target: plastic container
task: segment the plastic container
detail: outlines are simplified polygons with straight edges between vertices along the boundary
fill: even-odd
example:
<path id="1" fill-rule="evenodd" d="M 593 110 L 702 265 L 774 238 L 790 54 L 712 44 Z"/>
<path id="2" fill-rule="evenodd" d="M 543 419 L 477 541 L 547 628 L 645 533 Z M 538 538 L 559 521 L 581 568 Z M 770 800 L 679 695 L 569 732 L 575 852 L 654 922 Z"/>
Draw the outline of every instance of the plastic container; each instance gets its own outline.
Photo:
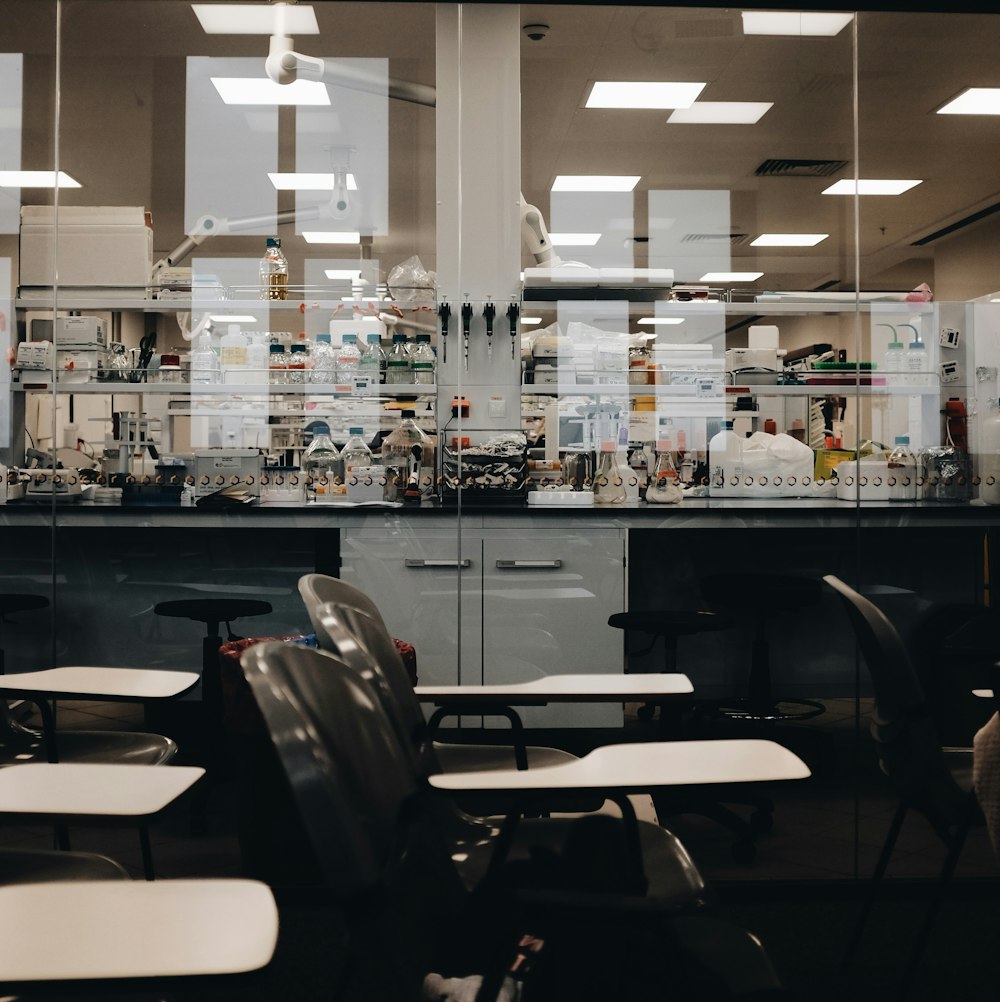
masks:
<path id="1" fill-rule="evenodd" d="M 913 332 L 913 338 L 907 345 L 905 352 L 905 360 L 906 384 L 915 386 L 926 385 L 928 380 L 929 366 L 929 360 L 926 346 L 920 338 L 919 333 L 913 325 L 906 324 Z"/>
<path id="2" fill-rule="evenodd" d="M 160 363 L 158 371 L 160 383 L 180 383 L 182 380 L 182 373 L 179 356 L 175 354 L 164 354 L 160 356 Z"/>
<path id="3" fill-rule="evenodd" d="M 247 369 L 248 361 L 248 338 L 240 330 L 238 325 L 230 324 L 226 333 L 220 338 L 220 353 L 219 358 L 224 381 L 235 373 L 242 373 Z"/>
<path id="4" fill-rule="evenodd" d="M 345 482 L 349 482 L 352 469 L 356 467 L 361 468 L 373 466 L 373 454 L 363 438 L 363 427 L 350 427 L 349 432 L 349 437 L 341 452 L 341 457 Z"/>
<path id="5" fill-rule="evenodd" d="M 406 346 L 406 336 L 402 334 L 394 334 L 392 338 L 393 346 L 388 356 L 387 361 L 386 383 L 390 385 L 408 384 L 412 383 L 411 362 L 410 356 Z"/>
<path id="6" fill-rule="evenodd" d="M 360 373 L 360 366 L 361 352 L 358 346 L 356 334 L 344 333 L 343 338 L 343 343 L 337 355 L 337 382 L 354 387 Z"/>
<path id="7" fill-rule="evenodd" d="M 331 343 L 331 335 L 327 333 L 321 333 L 316 336 L 312 356 L 312 364 L 308 371 L 308 381 L 312 383 L 331 384 L 337 382 L 337 354 Z"/>
<path id="8" fill-rule="evenodd" d="M 420 469 L 425 465 L 424 451 L 432 451 L 430 440 L 415 423 L 415 410 L 403 410 L 400 425 L 389 434 L 382 443 L 381 465 L 387 469 L 387 480 L 385 490 L 385 501 L 403 501 L 409 486 L 412 493 L 414 477 L 416 479 L 418 492 L 422 489 Z M 420 453 L 414 452 L 415 447 Z"/>
<path id="9" fill-rule="evenodd" d="M 996 401 L 980 424 L 979 435 L 979 475 L 980 479 L 979 497 L 983 502 L 993 505 L 1000 504 L 1000 401 Z"/>
<path id="10" fill-rule="evenodd" d="M 435 380 L 435 357 L 430 344 L 430 334 L 417 334 L 416 343 L 411 355 L 411 363 L 412 381 L 416 384 L 433 384 Z"/>
<path id="11" fill-rule="evenodd" d="M 888 459 L 887 481 L 888 485 L 888 501 L 910 502 L 917 500 L 917 468 L 916 457 L 910 449 L 908 436 L 896 436 L 895 445 Z"/>
<path id="12" fill-rule="evenodd" d="M 892 333 L 892 338 L 887 347 L 884 357 L 884 373 L 887 385 L 898 385 L 905 376 L 906 356 L 903 342 L 898 339 L 898 333 L 896 327 L 890 324 L 878 324 L 890 329 Z"/>
<path id="13" fill-rule="evenodd" d="M 308 357 L 308 346 L 303 342 L 296 342 L 290 346 L 287 368 L 287 384 L 301 384 L 305 382 Z"/>
<path id="14" fill-rule="evenodd" d="M 314 425 L 312 441 L 302 456 L 302 471 L 306 476 L 306 485 L 307 497 L 317 500 L 327 500 L 335 494 L 334 487 L 343 483 L 341 455 L 331 438 L 329 426 L 324 424 Z"/>
<path id="15" fill-rule="evenodd" d="M 709 443 L 709 454 L 710 476 L 709 485 L 710 493 L 723 491 L 728 487 L 736 487 L 742 478 L 742 440 L 733 430 L 733 421 L 725 421 L 722 430 L 712 437 Z"/>
<path id="16" fill-rule="evenodd" d="M 286 385 L 288 380 L 288 356 L 282 344 L 278 342 L 269 344 L 269 382 L 273 385 Z"/>
<path id="17" fill-rule="evenodd" d="M 247 370 L 249 381 L 255 384 L 266 384 L 269 380 L 269 345 L 266 335 L 260 332 L 255 332 L 250 335 L 247 350 Z"/>
<path id="18" fill-rule="evenodd" d="M 380 336 L 376 333 L 371 333 L 366 336 L 366 344 L 361 354 L 359 365 L 359 376 L 366 381 L 368 386 L 374 386 L 385 382 L 386 356 L 381 346 Z"/>
<path id="19" fill-rule="evenodd" d="M 288 265 L 281 248 L 281 240 L 276 237 L 268 237 L 266 243 L 266 251 L 259 264 L 260 287 L 260 299 L 265 300 L 287 300 L 288 272 Z"/>
<path id="20" fill-rule="evenodd" d="M 211 335 L 206 331 L 202 331 L 195 339 L 190 358 L 190 382 L 198 384 L 214 384 L 219 382 L 220 376 L 220 359 L 213 349 Z"/>

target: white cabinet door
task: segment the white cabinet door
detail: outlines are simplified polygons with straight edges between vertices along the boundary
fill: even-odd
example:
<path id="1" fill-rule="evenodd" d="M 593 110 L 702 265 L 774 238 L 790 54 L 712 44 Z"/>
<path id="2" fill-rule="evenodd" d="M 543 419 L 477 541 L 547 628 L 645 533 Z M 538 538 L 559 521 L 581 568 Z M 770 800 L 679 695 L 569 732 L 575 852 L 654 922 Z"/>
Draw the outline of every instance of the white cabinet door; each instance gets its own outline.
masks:
<path id="1" fill-rule="evenodd" d="M 393 529 L 343 529 L 341 546 L 341 578 L 365 591 L 376 602 L 392 635 L 415 646 L 419 681 L 424 684 L 456 684 L 476 682 L 481 678 L 481 542 L 478 536 L 463 537 L 460 550 L 455 524 L 438 529 L 413 526 L 414 518 L 408 526 L 401 522 Z"/>
<path id="2" fill-rule="evenodd" d="M 607 625 L 608 616 L 625 609 L 624 530 L 602 528 L 594 530 L 535 529 L 515 535 L 503 530 L 483 529 L 483 683 L 492 684 L 520 682 L 547 675 L 570 673 L 623 673 L 624 665 L 622 634 Z M 623 725 L 621 704 L 554 705 L 526 710 L 521 715 L 527 727 L 613 727 Z"/>

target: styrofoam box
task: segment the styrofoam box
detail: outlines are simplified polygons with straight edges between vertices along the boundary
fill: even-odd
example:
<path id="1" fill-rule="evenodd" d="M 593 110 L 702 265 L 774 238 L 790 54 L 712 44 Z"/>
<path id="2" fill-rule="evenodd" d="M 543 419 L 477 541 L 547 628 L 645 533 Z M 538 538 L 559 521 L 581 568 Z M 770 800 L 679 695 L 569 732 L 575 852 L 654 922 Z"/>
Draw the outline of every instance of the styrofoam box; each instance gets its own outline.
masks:
<path id="1" fill-rule="evenodd" d="M 91 294 L 105 298 L 143 298 L 147 296 L 153 260 L 153 231 L 145 223 L 145 210 L 141 207 L 91 207 L 61 206 L 58 215 L 58 259 L 60 287 L 82 296 Z M 19 286 L 21 298 L 44 297 L 50 294 L 54 271 L 54 206 L 22 206 L 21 214 Z"/>
<path id="2" fill-rule="evenodd" d="M 860 499 L 868 501 L 889 501 L 888 466 L 887 459 L 883 458 L 862 458 L 860 465 Z M 838 464 L 835 469 L 837 474 L 837 499 L 851 501 L 858 499 L 858 462 L 850 460 Z"/>

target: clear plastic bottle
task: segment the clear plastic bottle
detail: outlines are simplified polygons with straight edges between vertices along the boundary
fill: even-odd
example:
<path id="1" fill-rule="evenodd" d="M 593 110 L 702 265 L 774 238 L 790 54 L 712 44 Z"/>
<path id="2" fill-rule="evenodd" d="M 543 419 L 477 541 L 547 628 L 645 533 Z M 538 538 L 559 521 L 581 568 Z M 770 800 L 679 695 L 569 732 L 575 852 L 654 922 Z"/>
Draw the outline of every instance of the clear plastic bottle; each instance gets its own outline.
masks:
<path id="1" fill-rule="evenodd" d="M 887 386 L 900 385 L 905 375 L 906 354 L 903 342 L 899 340 L 896 326 L 886 323 L 877 325 L 889 328 L 892 333 L 892 339 L 887 346 L 884 358 L 884 377 Z"/>
<path id="2" fill-rule="evenodd" d="M 667 504 L 679 502 L 682 496 L 679 486 L 679 477 L 673 457 L 672 450 L 673 443 L 667 439 L 662 439 L 657 441 L 655 466 L 646 493 L 646 502 L 653 504 Z"/>
<path id="3" fill-rule="evenodd" d="M 648 456 L 643 445 L 641 443 L 632 453 L 629 458 L 630 476 L 635 479 L 637 492 L 639 501 L 645 500 L 647 490 L 649 470 Z"/>
<path id="4" fill-rule="evenodd" d="M 192 383 L 201 384 L 214 384 L 220 381 L 220 366 L 219 359 L 212 347 L 212 339 L 210 333 L 204 329 L 195 339 L 190 361 L 190 379 Z"/>
<path id="5" fill-rule="evenodd" d="M 913 330 L 913 339 L 908 343 L 905 352 L 906 385 L 919 386 L 926 385 L 928 380 L 929 364 L 927 348 L 914 325 L 906 324 L 900 326 L 906 326 Z"/>
<path id="6" fill-rule="evenodd" d="M 246 373 L 248 362 L 248 339 L 240 330 L 238 324 L 230 324 L 226 333 L 220 338 L 220 365 L 224 382 L 242 382 Z"/>
<path id="7" fill-rule="evenodd" d="M 895 446 L 888 458 L 888 496 L 890 501 L 915 501 L 917 497 L 917 478 L 916 459 L 909 446 L 909 436 L 896 436 Z"/>
<path id="8" fill-rule="evenodd" d="M 276 341 L 269 344 L 269 382 L 273 385 L 287 385 L 288 369 L 288 357 L 283 345 Z"/>
<path id="9" fill-rule="evenodd" d="M 415 474 L 419 489 L 420 469 L 425 463 L 423 454 L 425 450 L 431 451 L 431 442 L 415 422 L 415 410 L 404 410 L 401 414 L 401 424 L 385 438 L 382 444 L 382 465 L 386 467 L 386 482 L 385 501 L 402 501 Z"/>
<path id="10" fill-rule="evenodd" d="M 597 472 L 594 479 L 594 503 L 599 504 L 622 504 L 626 500 L 625 477 L 618 462 L 617 445 L 613 439 L 602 440 Z"/>
<path id="11" fill-rule="evenodd" d="M 312 355 L 312 365 L 308 371 L 309 381 L 313 383 L 330 384 L 337 382 L 337 355 L 331 343 L 331 335 L 327 333 L 316 334 Z"/>
<path id="12" fill-rule="evenodd" d="M 410 384 L 412 380 L 410 355 L 406 347 L 406 336 L 402 334 L 394 334 L 392 338 L 393 346 L 387 358 L 387 366 L 386 383 L 391 385 Z"/>
<path id="13" fill-rule="evenodd" d="M 431 338 L 429 334 L 417 334 L 415 346 L 411 354 L 411 361 L 412 379 L 415 384 L 433 384 L 435 380 L 435 356 L 430 344 Z"/>
<path id="14" fill-rule="evenodd" d="M 359 365 L 359 377 L 366 382 L 367 386 L 376 386 L 385 381 L 385 363 L 386 359 L 385 352 L 381 349 L 380 336 L 376 333 L 371 333 L 366 336 L 366 345 L 361 354 Z"/>
<path id="15" fill-rule="evenodd" d="M 342 345 L 337 356 L 337 382 L 354 387 L 359 375 L 361 352 L 358 346 L 356 334 L 344 333 L 342 341 Z"/>
<path id="16" fill-rule="evenodd" d="M 979 499 L 989 505 L 1000 505 L 1000 401 L 994 399 L 993 404 L 979 426 Z"/>
<path id="17" fill-rule="evenodd" d="M 303 384 L 306 379 L 306 373 L 308 362 L 308 345 L 302 341 L 293 343 L 290 347 L 287 366 L 287 384 Z"/>
<path id="18" fill-rule="evenodd" d="M 363 438 L 363 427 L 350 427 L 349 432 L 349 437 L 341 452 L 345 483 L 349 478 L 351 471 L 354 467 L 364 467 L 373 465 L 373 454 Z"/>
<path id="19" fill-rule="evenodd" d="M 342 474 L 341 455 L 331 438 L 329 425 L 318 424 L 313 427 L 312 441 L 303 454 L 301 466 L 306 478 L 307 496 L 315 500 L 328 498 L 332 493 L 332 486 L 343 483 Z"/>
<path id="20" fill-rule="evenodd" d="M 269 380 L 269 343 L 265 334 L 261 332 L 252 332 L 249 336 L 249 343 L 247 349 L 247 373 L 248 381 L 254 384 L 266 384 Z"/>
<path id="21" fill-rule="evenodd" d="M 710 493 L 728 492 L 732 496 L 738 494 L 743 475 L 742 458 L 742 441 L 733 429 L 733 421 L 725 421 L 722 430 L 713 436 L 709 444 L 710 477 L 709 482 Z"/>
<path id="22" fill-rule="evenodd" d="M 259 268 L 260 282 L 260 299 L 265 300 L 287 300 L 288 272 L 288 265 L 281 248 L 281 240 L 276 237 L 268 237 L 266 244 L 266 251 L 260 262 Z"/>

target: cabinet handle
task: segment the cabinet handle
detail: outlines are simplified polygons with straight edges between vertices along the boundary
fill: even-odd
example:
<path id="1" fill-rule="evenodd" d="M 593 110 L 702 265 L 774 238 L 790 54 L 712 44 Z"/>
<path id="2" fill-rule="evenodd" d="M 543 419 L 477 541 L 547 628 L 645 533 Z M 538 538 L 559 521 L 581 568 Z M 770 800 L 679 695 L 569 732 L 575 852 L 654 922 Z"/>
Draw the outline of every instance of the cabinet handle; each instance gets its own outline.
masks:
<path id="1" fill-rule="evenodd" d="M 562 563 L 561 559 L 542 560 L 524 559 L 525 560 L 497 560 L 496 565 L 497 569 L 557 569 L 562 567 Z"/>
<path id="2" fill-rule="evenodd" d="M 471 567 L 471 559 L 465 558 L 461 560 L 453 559 L 428 559 L 406 558 L 404 562 L 406 567 L 415 568 L 466 568 Z"/>

